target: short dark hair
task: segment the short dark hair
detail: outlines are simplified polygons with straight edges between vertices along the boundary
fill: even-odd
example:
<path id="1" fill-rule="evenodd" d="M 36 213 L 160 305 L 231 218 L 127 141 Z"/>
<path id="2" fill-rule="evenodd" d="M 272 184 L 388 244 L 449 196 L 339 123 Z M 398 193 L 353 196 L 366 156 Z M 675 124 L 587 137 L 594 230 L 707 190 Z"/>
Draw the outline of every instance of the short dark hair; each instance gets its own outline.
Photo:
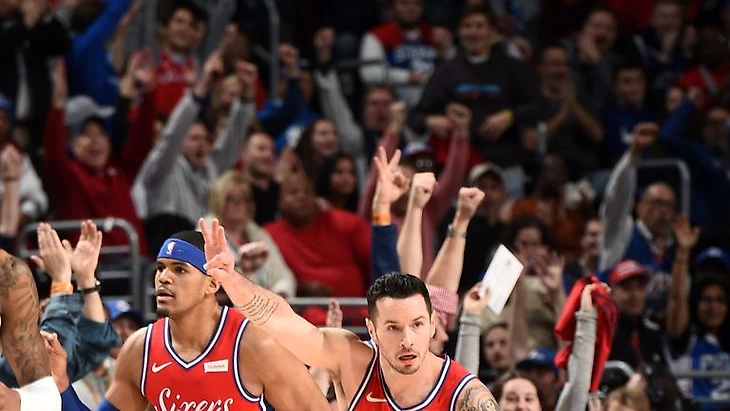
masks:
<path id="1" fill-rule="evenodd" d="M 164 21 L 164 25 L 167 26 L 171 21 L 176 12 L 180 10 L 186 10 L 192 14 L 194 23 L 207 23 L 208 15 L 206 11 L 202 8 L 196 4 L 191 1 L 187 0 L 177 0 L 176 2 L 175 0 L 169 13 Z"/>
<path id="2" fill-rule="evenodd" d="M 491 26 L 495 26 L 495 21 L 494 14 L 490 7 L 482 5 L 472 5 L 466 7 L 462 13 L 459 19 L 459 26 L 467 18 L 473 15 L 478 14 L 483 15 Z"/>
<path id="3" fill-rule="evenodd" d="M 551 50 L 559 50 L 563 51 L 567 53 L 568 51 L 565 45 L 564 45 L 559 42 L 550 42 L 543 47 L 539 55 L 540 63 L 544 60 L 546 53 Z"/>
<path id="4" fill-rule="evenodd" d="M 201 232 L 193 230 L 185 230 L 172 235 L 170 238 L 177 239 L 187 242 L 204 252 L 204 247 L 205 243 L 204 238 Z"/>
<path id="5" fill-rule="evenodd" d="M 645 76 L 645 71 L 643 66 L 637 62 L 627 61 L 623 61 L 618 64 L 614 69 L 613 74 L 613 81 L 615 81 L 622 72 L 636 70 L 641 71 Z"/>
<path id="6" fill-rule="evenodd" d="M 606 13 L 612 16 L 614 22 L 618 24 L 618 16 L 614 9 L 604 5 L 597 5 L 590 10 L 586 15 L 581 27 L 585 26 L 593 15 L 599 13 Z"/>
<path id="7" fill-rule="evenodd" d="M 539 219 L 535 216 L 530 214 L 525 214 L 514 218 L 510 225 L 507 228 L 504 234 L 504 245 L 513 252 L 516 252 L 516 241 L 517 237 L 522 230 L 529 228 L 534 228 L 540 231 L 542 243 L 547 247 L 552 250 L 556 249 L 555 241 L 547 226 Z"/>
<path id="8" fill-rule="evenodd" d="M 429 292 L 424 282 L 419 278 L 413 275 L 397 272 L 393 272 L 378 278 L 369 288 L 366 296 L 368 307 L 368 314 L 371 319 L 375 319 L 376 304 L 378 300 L 385 298 L 404 299 L 416 295 L 421 295 L 424 299 L 429 315 L 432 313 L 432 306 Z"/>

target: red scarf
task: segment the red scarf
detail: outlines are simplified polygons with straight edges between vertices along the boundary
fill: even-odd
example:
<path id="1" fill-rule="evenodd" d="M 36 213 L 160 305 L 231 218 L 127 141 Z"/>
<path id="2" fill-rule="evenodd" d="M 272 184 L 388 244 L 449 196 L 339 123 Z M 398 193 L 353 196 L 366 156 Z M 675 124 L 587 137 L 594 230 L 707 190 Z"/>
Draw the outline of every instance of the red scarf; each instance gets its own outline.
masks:
<path id="1" fill-rule="evenodd" d="M 618 319 L 618 310 L 609 293 L 602 287 L 595 287 L 591 294 L 593 303 L 596 308 L 597 316 L 595 348 L 590 392 L 598 391 L 605 364 L 610 354 Z M 581 278 L 577 281 L 569 294 L 563 311 L 555 326 L 554 332 L 561 340 L 571 342 L 555 356 L 555 364 L 562 369 L 567 369 L 568 360 L 573 348 L 573 341 L 576 330 L 576 323 L 575 312 L 580 309 L 581 294 L 585 285 L 594 283 L 601 284 L 595 276 Z"/>

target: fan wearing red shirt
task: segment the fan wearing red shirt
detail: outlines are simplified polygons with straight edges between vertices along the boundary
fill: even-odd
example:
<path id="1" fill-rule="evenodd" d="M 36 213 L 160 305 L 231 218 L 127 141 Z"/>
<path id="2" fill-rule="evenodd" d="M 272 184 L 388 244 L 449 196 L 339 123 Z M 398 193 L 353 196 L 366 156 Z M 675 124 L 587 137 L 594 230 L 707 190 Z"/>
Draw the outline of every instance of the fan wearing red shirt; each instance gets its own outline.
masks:
<path id="1" fill-rule="evenodd" d="M 192 82 L 197 77 L 198 65 L 192 54 L 197 44 L 198 40 L 204 36 L 203 32 L 207 18 L 206 12 L 195 4 L 188 1 L 180 1 L 175 3 L 165 23 L 163 30 L 165 35 L 165 39 L 157 70 L 157 82 L 155 112 L 164 116 L 168 117 Z"/>
<path id="2" fill-rule="evenodd" d="M 113 108 L 100 108 L 89 96 L 76 96 L 66 103 L 67 83 L 65 66 L 59 62 L 54 69 L 54 81 L 53 104 L 47 118 L 44 141 L 44 168 L 48 192 L 56 208 L 56 220 L 74 220 L 113 217 L 123 219 L 132 224 L 139 237 L 140 252 L 146 255 L 147 245 L 142 224 L 137 215 L 131 196 L 131 186 L 145 158 L 151 149 L 154 136 L 154 95 L 151 91 L 154 87 L 154 65 L 151 55 L 139 51 L 133 56 L 130 66 L 120 84 L 121 98 L 132 98 L 137 92 L 134 84 L 141 84 L 143 95 L 138 108 L 138 114 L 130 129 L 124 145 L 113 154 L 107 126 L 109 118 L 114 112 Z M 114 230 L 105 237 L 105 246 L 127 245 L 126 234 L 120 230 Z"/>
<path id="3" fill-rule="evenodd" d="M 326 288 L 329 295 L 343 297 L 363 297 L 370 277 L 370 226 L 356 214 L 340 210 L 319 210 L 313 185 L 302 172 L 287 177 L 282 184 L 279 203 L 282 219 L 269 224 L 265 227 L 279 248 L 287 264 L 295 274 L 298 284 L 309 286 L 315 285 Z"/>

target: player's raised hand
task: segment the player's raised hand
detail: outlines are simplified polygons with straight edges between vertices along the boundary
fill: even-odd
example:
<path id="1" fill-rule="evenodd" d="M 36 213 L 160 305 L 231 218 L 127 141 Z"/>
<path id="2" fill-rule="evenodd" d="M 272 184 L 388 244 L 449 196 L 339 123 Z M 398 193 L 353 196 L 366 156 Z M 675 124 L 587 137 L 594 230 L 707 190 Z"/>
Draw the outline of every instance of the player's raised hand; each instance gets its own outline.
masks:
<path id="1" fill-rule="evenodd" d="M 212 220 L 210 229 L 202 217 L 199 222 L 200 228 L 205 240 L 204 250 L 206 259 L 205 269 L 210 276 L 221 282 L 229 280 L 234 276 L 238 275 L 235 270 L 235 256 L 229 249 L 225 235 L 225 231 L 217 219 Z"/>

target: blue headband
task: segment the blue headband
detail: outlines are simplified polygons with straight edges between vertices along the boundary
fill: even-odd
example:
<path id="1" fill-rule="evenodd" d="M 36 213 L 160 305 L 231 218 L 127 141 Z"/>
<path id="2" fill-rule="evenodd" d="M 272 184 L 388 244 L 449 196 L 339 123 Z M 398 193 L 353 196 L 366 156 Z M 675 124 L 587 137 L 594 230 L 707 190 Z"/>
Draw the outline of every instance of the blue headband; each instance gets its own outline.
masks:
<path id="1" fill-rule="evenodd" d="M 207 271 L 204 267 L 206 260 L 204 252 L 191 244 L 183 240 L 175 238 L 169 238 L 163 244 L 158 254 L 157 258 L 166 258 L 188 263 L 207 275 Z"/>

